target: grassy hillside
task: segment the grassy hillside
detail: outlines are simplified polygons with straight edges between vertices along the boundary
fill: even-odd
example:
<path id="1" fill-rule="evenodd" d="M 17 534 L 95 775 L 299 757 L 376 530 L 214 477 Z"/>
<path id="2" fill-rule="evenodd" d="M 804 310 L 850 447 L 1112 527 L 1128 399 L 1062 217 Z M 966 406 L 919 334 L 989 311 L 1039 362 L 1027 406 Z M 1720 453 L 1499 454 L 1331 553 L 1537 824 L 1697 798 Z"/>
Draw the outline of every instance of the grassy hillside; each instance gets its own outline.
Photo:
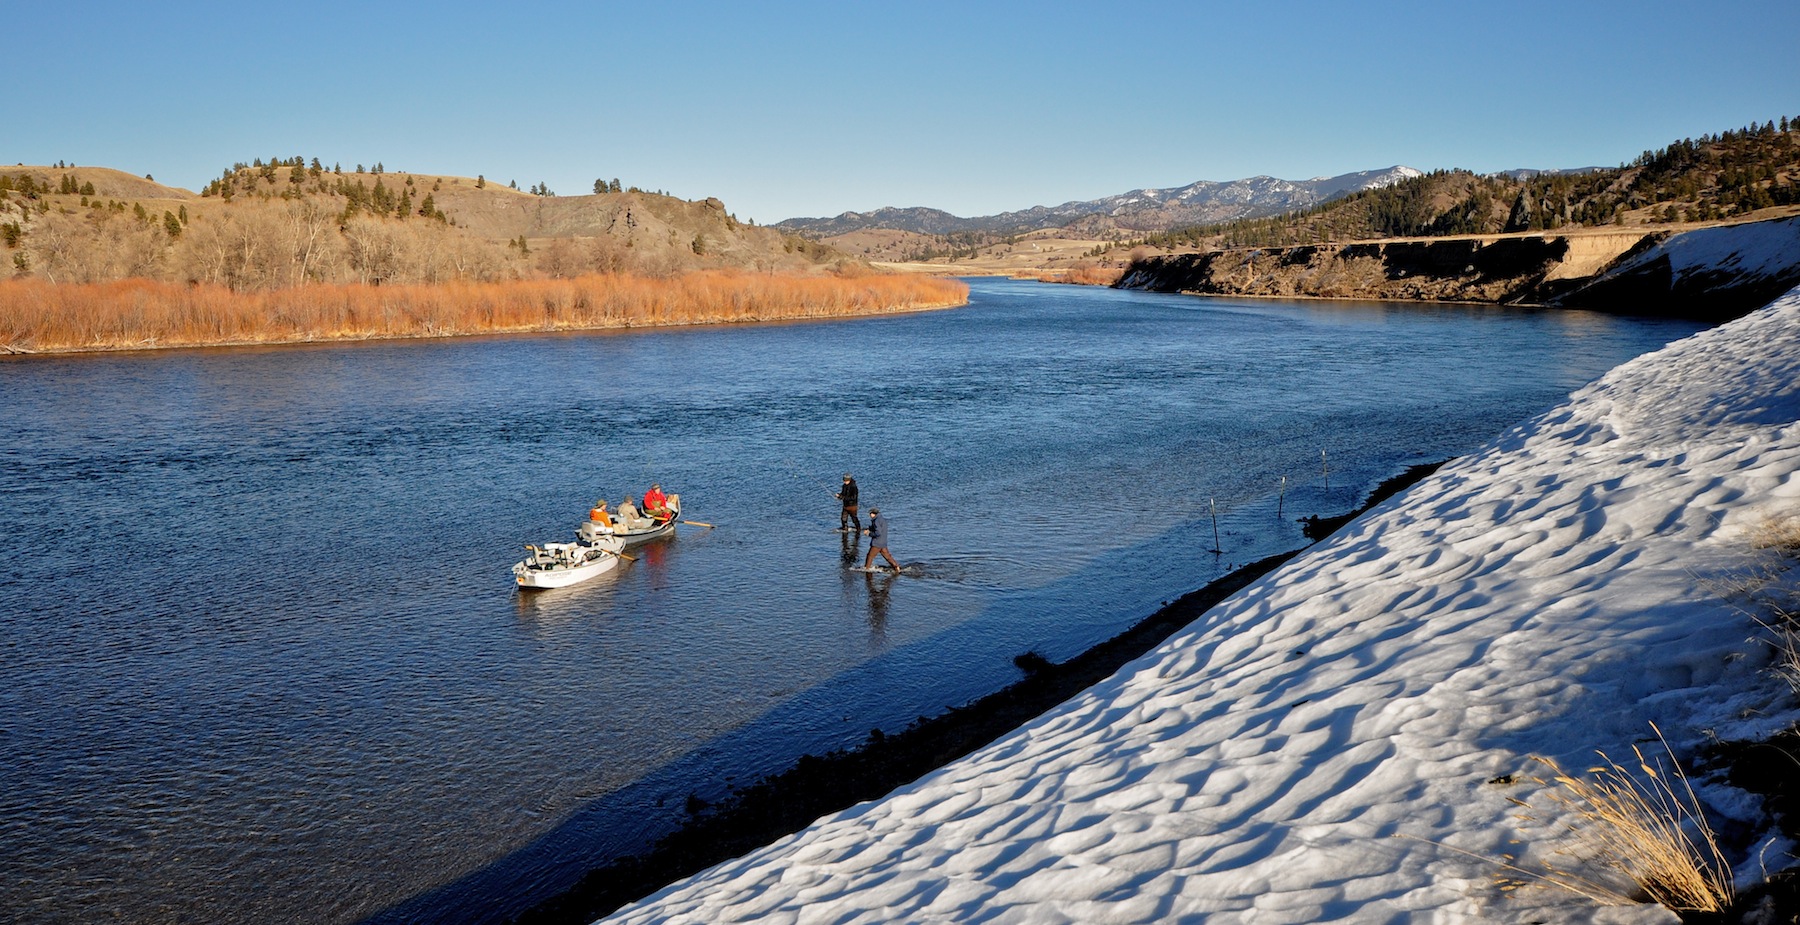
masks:
<path id="1" fill-rule="evenodd" d="M 861 262 L 825 245 L 739 221 L 716 199 L 689 201 L 607 183 L 607 192 L 559 197 L 540 185 L 532 193 L 474 178 L 361 169 L 346 171 L 297 158 L 234 165 L 197 194 L 107 168 L 65 166 L 0 168 L 0 243 L 13 274 L 64 283 L 139 278 L 218 284 L 234 290 L 260 290 L 312 283 L 426 283 L 572 277 L 595 272 L 666 276 L 702 269 L 741 269 L 786 273 L 857 270 Z"/>

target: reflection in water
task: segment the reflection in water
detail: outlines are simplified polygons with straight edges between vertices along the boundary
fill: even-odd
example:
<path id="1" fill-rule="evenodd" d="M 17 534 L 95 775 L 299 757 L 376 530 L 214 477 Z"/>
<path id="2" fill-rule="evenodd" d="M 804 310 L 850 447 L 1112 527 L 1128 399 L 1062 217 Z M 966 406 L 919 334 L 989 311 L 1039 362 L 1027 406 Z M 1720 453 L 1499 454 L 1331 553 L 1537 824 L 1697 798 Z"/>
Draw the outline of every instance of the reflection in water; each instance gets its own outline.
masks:
<path id="1" fill-rule="evenodd" d="M 868 606 L 869 648 L 872 653 L 886 647 L 889 603 L 889 594 L 893 583 L 899 576 L 892 574 L 879 574 L 872 572 L 863 572 L 867 594 Z"/>
<path id="2" fill-rule="evenodd" d="M 1017 676 L 1011 658 L 1027 648 L 1059 662 L 1233 565 L 1302 543 L 1294 517 L 1342 510 L 1399 467 L 1467 451 L 1612 365 L 1692 330 L 1692 325 L 1497 309 L 1248 303 L 981 280 L 967 309 L 850 322 L 0 361 L 0 519 L 20 549 L 78 549 L 103 530 L 128 529 L 132 551 L 96 573 L 41 555 L 0 556 L 0 653 L 0 728 L 6 754 L 0 800 L 0 907 L 35 920 L 352 921 L 485 869 L 495 884 L 417 907 L 415 919 L 462 920 L 504 906 L 494 892 L 522 882 L 554 890 L 579 866 L 556 861 L 629 849 L 691 791 L 717 787 L 704 768 L 745 779 L 994 690 Z M 595 497 L 633 493 L 652 481 L 679 486 L 687 517 L 718 525 L 631 550 L 638 560 L 571 588 L 519 594 L 508 572 L 523 543 L 570 535 Z M 904 550 L 925 577 L 855 573 L 861 537 L 839 534 L 832 495 L 846 470 L 904 525 Z M 557 858 L 524 851 L 555 831 L 571 840 Z M 1216 498 L 1224 555 L 1214 557 L 1208 498 Z M 1330 488 L 1319 479 L 1320 451 L 1330 452 Z"/>
<path id="3" fill-rule="evenodd" d="M 669 561 L 676 539 L 672 536 L 628 548 L 626 554 L 635 557 L 637 566 L 646 572 L 644 583 L 646 591 L 655 591 L 667 589 L 669 581 Z"/>

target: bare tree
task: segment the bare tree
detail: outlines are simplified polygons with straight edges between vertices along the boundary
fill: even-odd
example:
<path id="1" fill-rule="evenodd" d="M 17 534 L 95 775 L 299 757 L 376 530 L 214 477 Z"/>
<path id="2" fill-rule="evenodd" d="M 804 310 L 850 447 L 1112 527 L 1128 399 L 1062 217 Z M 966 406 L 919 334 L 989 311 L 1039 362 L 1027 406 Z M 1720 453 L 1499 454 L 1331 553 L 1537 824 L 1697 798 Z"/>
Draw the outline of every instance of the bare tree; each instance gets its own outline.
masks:
<path id="1" fill-rule="evenodd" d="M 366 284 L 378 284 L 393 275 L 396 249 L 392 232 L 385 221 L 364 216 L 359 216 L 350 220 L 343 228 L 349 264 L 354 280 Z"/>
<path id="2" fill-rule="evenodd" d="M 46 280 L 53 282 L 86 283 L 131 277 L 156 278 L 162 273 L 169 242 L 159 226 L 97 210 L 78 213 L 47 212 L 36 220 L 29 235 L 23 238 L 27 264 Z"/>
<path id="3" fill-rule="evenodd" d="M 337 215 L 313 198 L 305 198 L 295 202 L 286 203 L 283 211 L 291 255 L 289 284 L 299 284 L 314 279 L 320 272 L 320 263 L 337 242 L 334 227 Z"/>

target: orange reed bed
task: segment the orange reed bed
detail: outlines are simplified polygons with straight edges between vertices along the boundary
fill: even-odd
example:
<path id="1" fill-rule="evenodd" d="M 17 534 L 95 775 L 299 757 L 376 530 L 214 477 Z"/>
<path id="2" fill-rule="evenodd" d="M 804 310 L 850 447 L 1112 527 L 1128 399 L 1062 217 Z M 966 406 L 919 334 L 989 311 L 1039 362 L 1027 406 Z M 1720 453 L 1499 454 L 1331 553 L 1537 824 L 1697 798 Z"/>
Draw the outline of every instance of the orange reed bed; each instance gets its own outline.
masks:
<path id="1" fill-rule="evenodd" d="M 670 278 L 600 275 L 569 279 L 384 286 L 314 284 L 269 291 L 233 291 L 223 287 L 134 279 L 92 284 L 57 284 L 29 278 L 0 281 L 0 352 L 56 352 L 231 344 L 250 344 L 788 320 L 855 316 L 954 306 L 966 303 L 968 287 L 954 280 L 906 275 L 832 276 L 806 277 L 707 271 Z"/>
<path id="2" fill-rule="evenodd" d="M 1043 282 L 1085 285 L 1110 286 L 1117 282 L 1123 275 L 1123 269 L 1105 268 L 1090 266 L 1078 266 L 1063 270 L 1046 270 L 1015 273 L 1012 278 L 1037 280 Z"/>

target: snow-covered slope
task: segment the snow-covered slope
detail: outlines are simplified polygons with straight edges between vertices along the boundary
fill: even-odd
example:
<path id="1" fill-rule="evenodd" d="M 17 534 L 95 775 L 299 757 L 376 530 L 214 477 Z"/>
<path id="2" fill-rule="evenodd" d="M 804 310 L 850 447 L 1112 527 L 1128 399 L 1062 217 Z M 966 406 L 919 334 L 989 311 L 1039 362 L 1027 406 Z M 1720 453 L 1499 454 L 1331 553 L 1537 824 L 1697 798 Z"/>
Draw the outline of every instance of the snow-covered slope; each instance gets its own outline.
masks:
<path id="1" fill-rule="evenodd" d="M 1690 313 L 1695 305 L 1704 303 L 1714 317 L 1732 317 L 1761 305 L 1800 283 L 1800 217 L 1703 228 L 1655 237 L 1590 281 L 1552 301 L 1557 305 L 1603 308 L 1624 305 L 1648 312 Z"/>
<path id="2" fill-rule="evenodd" d="M 1119 674 L 994 744 L 886 797 L 822 820 L 799 834 L 692 878 L 617 914 L 625 922 L 1111 922 L 1674 921 L 1652 905 L 1606 908 L 1540 887 L 1502 893 L 1491 865 L 1464 855 L 1541 857 L 1562 848 L 1558 812 L 1527 779 L 1536 753 L 1585 768 L 1595 748 L 1626 756 L 1655 720 L 1684 753 L 1708 737 L 1761 735 L 1794 717 L 1791 693 L 1763 670 L 1770 658 L 1753 622 L 1708 587 L 1747 555 L 1746 531 L 1772 511 L 1800 512 L 1800 300 L 1792 292 L 1773 306 L 1621 366 L 1568 401 L 1449 466 L 1224 603 Z M 1756 827 L 1752 802 L 1715 783 L 1701 789 L 1713 807 Z M 1795 846 L 1754 843 L 1773 870 Z M 1515 799 L 1532 805 L 1539 821 L 1521 821 Z M 1757 868 L 1751 849 L 1739 848 L 1744 870 Z"/>

